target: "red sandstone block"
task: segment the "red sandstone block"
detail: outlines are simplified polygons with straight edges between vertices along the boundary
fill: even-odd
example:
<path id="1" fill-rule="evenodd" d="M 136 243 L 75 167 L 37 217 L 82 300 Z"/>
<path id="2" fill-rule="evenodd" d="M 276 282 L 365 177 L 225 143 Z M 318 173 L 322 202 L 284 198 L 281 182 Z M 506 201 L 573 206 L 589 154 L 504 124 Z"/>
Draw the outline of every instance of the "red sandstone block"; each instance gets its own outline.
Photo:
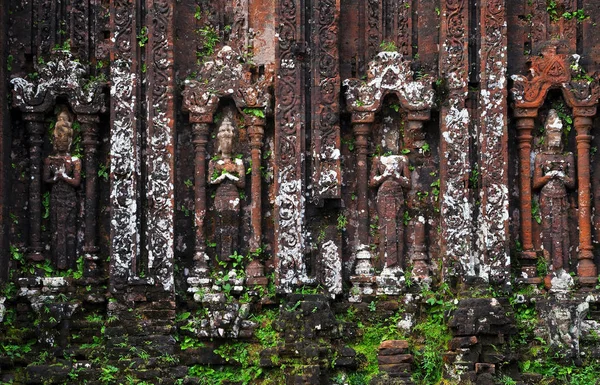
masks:
<path id="1" fill-rule="evenodd" d="M 379 347 L 380 351 L 382 349 L 408 349 L 408 342 L 405 340 L 386 340 L 381 343 Z"/>
<path id="2" fill-rule="evenodd" d="M 478 341 L 476 336 L 472 336 L 468 337 L 457 337 L 452 339 L 449 344 L 449 349 L 451 350 L 455 350 L 461 348 L 463 348 L 475 345 Z"/>
<path id="3" fill-rule="evenodd" d="M 382 356 L 380 354 L 378 357 L 378 364 L 380 365 L 391 364 L 408 363 L 412 363 L 413 361 L 413 355 L 409 354 L 400 354 L 396 355 Z"/>

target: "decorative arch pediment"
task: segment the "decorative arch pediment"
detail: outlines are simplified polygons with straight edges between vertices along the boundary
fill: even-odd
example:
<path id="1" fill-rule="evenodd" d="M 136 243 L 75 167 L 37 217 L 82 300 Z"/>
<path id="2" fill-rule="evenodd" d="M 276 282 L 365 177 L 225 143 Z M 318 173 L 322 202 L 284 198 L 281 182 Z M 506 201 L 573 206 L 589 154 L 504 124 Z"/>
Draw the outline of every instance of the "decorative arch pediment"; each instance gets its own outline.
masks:
<path id="1" fill-rule="evenodd" d="M 560 89 L 565 100 L 571 108 L 593 107 L 597 104 L 600 96 L 600 86 L 597 81 L 587 74 L 579 64 L 580 55 L 559 53 L 560 41 L 553 40 L 546 43 L 539 55 L 530 57 L 527 63 L 529 67 L 529 72 L 526 76 L 520 75 L 512 75 L 513 87 L 511 91 L 515 109 L 538 109 L 543 103 L 550 89 Z"/>
<path id="2" fill-rule="evenodd" d="M 256 76 L 254 65 L 243 61 L 243 55 L 229 46 L 224 46 L 215 54 L 211 60 L 206 61 L 195 79 L 185 80 L 185 88 L 183 92 L 183 110 L 190 113 L 190 122 L 211 122 L 220 100 L 225 97 L 232 98 L 237 108 L 243 113 L 243 108 L 259 108 L 266 114 L 270 114 L 271 90 L 273 79 L 273 72 L 269 69 L 261 76 Z"/>
<path id="3" fill-rule="evenodd" d="M 428 111 L 434 106 L 434 91 L 431 87 L 431 78 L 427 76 L 415 80 L 410 61 L 405 59 L 399 52 L 379 52 L 369 64 L 369 68 L 366 80 L 353 78 L 345 80 L 344 85 L 348 87 L 346 93 L 347 108 L 349 112 L 359 114 L 379 112 L 383 101 L 387 95 L 392 94 L 397 96 L 403 109 L 410 112 L 417 111 Z"/>
<path id="4" fill-rule="evenodd" d="M 39 77 L 35 80 L 30 81 L 23 78 L 15 78 L 10 81 L 13 86 L 13 105 L 19 108 L 24 112 L 46 112 L 54 106 L 57 97 L 63 95 L 67 96 L 71 108 L 77 113 L 94 114 L 107 111 L 103 90 L 106 83 L 99 79 L 88 76 L 88 68 L 78 61 L 74 60 L 70 51 L 64 50 L 54 50 L 51 61 L 35 66 Z"/>

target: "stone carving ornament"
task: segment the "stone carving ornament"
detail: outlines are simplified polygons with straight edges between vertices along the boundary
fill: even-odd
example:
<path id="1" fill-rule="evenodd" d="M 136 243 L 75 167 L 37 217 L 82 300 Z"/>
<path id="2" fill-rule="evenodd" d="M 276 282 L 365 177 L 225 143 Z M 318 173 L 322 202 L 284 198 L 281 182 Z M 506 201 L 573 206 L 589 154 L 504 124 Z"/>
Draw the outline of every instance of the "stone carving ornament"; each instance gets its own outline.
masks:
<path id="1" fill-rule="evenodd" d="M 567 189 L 573 189 L 575 185 L 575 165 L 573 153 L 563 153 L 562 136 L 562 124 L 555 110 L 550 110 L 545 125 L 545 150 L 535 156 L 533 183 L 533 189 L 540 189 L 540 205 L 543 231 L 542 242 L 545 256 L 550 260 L 553 270 L 564 269 L 568 270 L 570 242 L 569 238 Z"/>
<path id="2" fill-rule="evenodd" d="M 209 161 L 209 183 L 218 186 L 216 192 L 214 203 L 217 214 L 217 225 L 216 234 L 218 255 L 223 259 L 227 259 L 238 249 L 239 215 L 241 201 L 238 190 L 245 188 L 245 169 L 242 159 L 233 158 L 232 153 L 234 138 L 234 127 L 230 117 L 230 115 L 225 116 L 218 129 L 217 138 L 218 147 L 216 157 Z"/>
<path id="3" fill-rule="evenodd" d="M 408 159 L 403 155 L 389 155 L 374 158 L 369 181 L 370 188 L 378 188 L 377 195 L 377 207 L 380 239 L 379 250 L 380 260 L 384 262 L 386 267 L 403 267 L 404 253 L 404 229 L 403 218 L 405 206 L 405 195 L 403 190 L 409 190 L 411 185 Z"/>
<path id="4" fill-rule="evenodd" d="M 44 159 L 43 178 L 45 183 L 51 184 L 50 207 L 50 218 L 52 238 L 51 245 L 52 259 L 56 267 L 60 269 L 67 269 L 74 264 L 76 257 L 76 232 L 77 198 L 76 188 L 81 184 L 81 160 L 71 155 L 70 150 L 73 137 L 73 117 L 66 106 L 61 106 L 57 118 L 53 133 L 53 140 L 54 154 Z"/>

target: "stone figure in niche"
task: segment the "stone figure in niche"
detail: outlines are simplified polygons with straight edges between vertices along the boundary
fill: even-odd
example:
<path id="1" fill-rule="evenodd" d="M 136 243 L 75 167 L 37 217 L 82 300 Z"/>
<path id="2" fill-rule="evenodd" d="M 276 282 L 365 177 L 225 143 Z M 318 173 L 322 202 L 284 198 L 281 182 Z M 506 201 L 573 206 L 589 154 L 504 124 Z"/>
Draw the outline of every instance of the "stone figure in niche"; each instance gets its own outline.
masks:
<path id="1" fill-rule="evenodd" d="M 43 172 L 43 181 L 51 185 L 50 202 L 51 246 L 52 259 L 57 269 L 67 269 L 73 266 L 76 259 L 76 232 L 77 198 L 76 190 L 81 181 L 81 160 L 71 155 L 70 150 L 73 137 L 73 117 L 66 106 L 61 106 L 53 132 L 53 144 L 54 154 L 45 158 Z"/>
<path id="2" fill-rule="evenodd" d="M 409 190 L 411 184 L 408 160 L 405 155 L 389 155 L 374 157 L 369 183 L 370 188 L 378 188 L 377 195 L 377 208 L 379 224 L 379 233 L 380 237 L 379 250 L 380 260 L 384 262 L 387 268 L 397 267 L 402 268 L 404 260 L 404 225 L 403 221 L 405 206 L 405 195 L 403 189 Z"/>
<path id="3" fill-rule="evenodd" d="M 568 211 L 567 189 L 575 188 L 575 176 L 574 155 L 570 152 L 564 154 L 562 140 L 562 124 L 555 110 L 550 110 L 545 125 L 545 149 L 535 157 L 533 182 L 533 189 L 540 189 L 540 209 L 542 220 L 542 244 L 545 257 L 551 262 L 553 270 L 568 269 L 570 244 L 568 226 Z"/>
<path id="4" fill-rule="evenodd" d="M 216 234 L 217 252 L 221 259 L 227 259 L 238 249 L 240 198 L 239 189 L 245 188 L 245 169 L 242 159 L 233 158 L 232 153 L 234 138 L 234 126 L 230 116 L 226 115 L 218 128 L 217 139 L 218 146 L 216 155 L 209 163 L 209 184 L 218 185 L 215 196 L 214 203 L 217 214 L 217 225 Z"/>

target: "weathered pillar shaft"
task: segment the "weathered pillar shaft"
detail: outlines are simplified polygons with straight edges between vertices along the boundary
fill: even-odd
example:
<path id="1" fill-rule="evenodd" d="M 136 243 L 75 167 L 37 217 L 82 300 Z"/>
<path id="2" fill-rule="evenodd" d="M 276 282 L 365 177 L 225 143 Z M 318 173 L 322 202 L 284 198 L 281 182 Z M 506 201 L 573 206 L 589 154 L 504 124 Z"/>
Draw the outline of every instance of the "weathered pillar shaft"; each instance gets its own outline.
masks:
<path id="1" fill-rule="evenodd" d="M 255 123 L 248 128 L 248 134 L 250 138 L 251 156 L 252 163 L 251 172 L 251 192 L 252 196 L 251 209 L 251 216 L 252 236 L 250 242 L 250 250 L 255 251 L 259 249 L 261 245 L 262 231 L 261 227 L 262 217 L 261 212 L 262 202 L 261 173 L 260 169 L 261 161 L 261 151 L 263 143 L 264 127 Z"/>
<path id="2" fill-rule="evenodd" d="M 508 149 L 506 72 L 508 65 L 506 7 L 505 2 L 483 1 L 480 8 L 480 77 L 481 90 L 479 96 L 479 141 L 478 162 L 481 181 L 479 185 L 481 202 L 479 213 L 477 234 L 479 238 L 477 254 L 481 256 L 482 267 L 478 274 L 480 278 L 494 282 L 507 282 L 510 278 L 509 236 Z"/>
<path id="3" fill-rule="evenodd" d="M 591 235 L 591 204 L 590 181 L 590 145 L 591 139 L 590 130 L 592 123 L 591 117 L 583 116 L 575 116 L 574 124 L 577 134 L 576 138 L 577 146 L 578 196 L 579 248 L 577 272 L 579 277 L 592 277 L 596 279 L 597 270 L 593 260 L 593 249 Z"/>
<path id="4" fill-rule="evenodd" d="M 441 72 L 447 81 L 449 91 L 447 101 L 441 106 L 440 117 L 441 131 L 440 151 L 441 235 L 444 240 L 441 252 L 445 259 L 444 275 L 457 276 L 464 280 L 475 278 L 480 270 L 479 258 L 473 251 L 473 227 L 472 223 L 473 207 L 473 197 L 468 184 L 471 168 L 471 142 L 469 132 L 471 118 L 466 103 L 468 93 L 469 71 L 469 2 L 465 0 L 441 1 L 440 48 L 439 63 Z"/>
<path id="5" fill-rule="evenodd" d="M 97 162 L 96 158 L 98 141 L 97 140 L 98 131 L 97 126 L 99 119 L 97 115 L 89 115 L 81 114 L 76 117 L 81 124 L 83 134 L 84 158 L 85 182 L 85 222 L 84 245 L 83 249 L 86 261 L 84 271 L 86 275 L 91 276 L 95 274 L 97 269 L 96 264 L 98 248 L 96 241 L 97 209 Z"/>
<path id="6" fill-rule="evenodd" d="M 532 236 L 532 224 L 531 203 L 532 199 L 531 180 L 531 161 L 532 131 L 534 127 L 534 117 L 526 117 L 524 118 L 518 118 L 517 122 L 518 136 L 520 187 L 520 205 L 521 227 L 521 239 L 523 251 L 522 258 L 529 259 L 536 259 L 533 243 Z"/>
<path id="7" fill-rule="evenodd" d="M 367 163 L 368 147 L 368 140 L 370 132 L 370 124 L 366 123 L 355 123 L 353 126 L 353 132 L 355 137 L 355 141 L 357 162 L 356 174 L 358 222 L 356 248 L 360 250 L 368 246 L 369 240 L 369 224 L 368 201 L 368 167 Z"/>
<path id="8" fill-rule="evenodd" d="M 98 143 L 97 138 L 98 133 L 97 124 L 99 120 L 98 115 L 78 115 L 77 119 L 81 124 L 83 136 L 84 156 L 85 184 L 86 188 L 85 193 L 86 197 L 85 208 L 85 227 L 84 252 L 91 254 L 97 253 L 98 249 L 96 242 L 97 190 L 97 147 Z"/>
<path id="9" fill-rule="evenodd" d="M 429 277 L 429 271 L 426 236 L 426 218 L 422 215 L 417 215 L 411 218 L 409 225 L 412 229 L 411 235 L 408 241 L 408 253 L 409 261 L 412 267 L 412 275 L 418 278 L 423 279 Z M 425 134 L 423 130 L 424 121 L 415 113 L 409 113 L 407 128 L 405 131 L 404 145 L 420 157 L 425 158 L 427 155 L 420 149 L 425 142 Z M 415 199 L 412 205 L 420 208 L 427 203 Z M 402 266 L 407 267 L 403 261 Z M 429 110 L 426 115 L 429 117 Z"/>
<path id="10" fill-rule="evenodd" d="M 195 248 L 194 263 L 196 269 L 202 269 L 206 270 L 207 266 L 207 261 L 205 251 L 204 221 L 206 214 L 206 146 L 208 142 L 209 123 L 193 123 L 193 132 L 194 136 L 193 141 L 195 153 L 195 169 L 194 173 L 195 177 L 194 190 L 195 198 Z"/>
<path id="11" fill-rule="evenodd" d="M 30 176 L 29 193 L 29 216 L 30 226 L 28 258 L 35 261 L 41 261 L 43 258 L 42 253 L 43 247 L 41 239 L 41 221 L 42 217 L 41 208 L 41 194 L 42 150 L 44 127 L 44 113 L 25 113 L 24 118 L 26 122 L 29 139 Z"/>

